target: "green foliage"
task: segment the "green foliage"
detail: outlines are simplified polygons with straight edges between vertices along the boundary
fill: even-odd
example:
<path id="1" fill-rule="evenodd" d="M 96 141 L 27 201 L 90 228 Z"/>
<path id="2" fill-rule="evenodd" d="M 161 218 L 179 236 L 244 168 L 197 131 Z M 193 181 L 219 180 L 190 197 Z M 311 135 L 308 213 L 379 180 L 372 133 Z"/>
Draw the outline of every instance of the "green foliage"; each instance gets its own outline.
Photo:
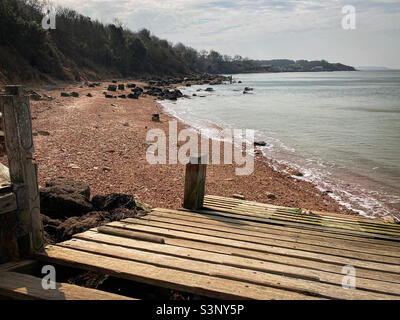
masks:
<path id="1" fill-rule="evenodd" d="M 199 52 L 180 43 L 174 46 L 167 41 L 152 35 L 150 31 L 145 29 L 135 32 L 125 29 L 118 23 L 105 25 L 101 23 L 67 8 L 58 9 L 56 17 L 56 29 L 46 31 L 41 28 L 43 2 L 35 0 L 0 0 L 0 50 L 14 53 L 16 57 L 13 63 L 11 58 L 1 61 L 0 65 L 10 80 L 16 75 L 20 76 L 21 80 L 28 80 L 38 73 L 43 76 L 49 76 L 64 80 L 79 80 L 89 74 L 100 76 L 106 75 L 123 76 L 170 76 L 204 72 L 213 73 L 232 73 L 266 71 L 285 71 L 285 69 L 295 68 L 311 69 L 317 66 L 321 66 L 328 71 L 347 67 L 339 64 L 332 65 L 325 61 L 315 62 L 283 60 L 275 60 L 271 62 L 271 67 L 267 70 L 262 65 L 265 61 L 254 61 L 237 56 L 233 57 L 222 55 L 214 50 Z M 26 66 L 30 66 L 31 72 L 27 72 Z"/>

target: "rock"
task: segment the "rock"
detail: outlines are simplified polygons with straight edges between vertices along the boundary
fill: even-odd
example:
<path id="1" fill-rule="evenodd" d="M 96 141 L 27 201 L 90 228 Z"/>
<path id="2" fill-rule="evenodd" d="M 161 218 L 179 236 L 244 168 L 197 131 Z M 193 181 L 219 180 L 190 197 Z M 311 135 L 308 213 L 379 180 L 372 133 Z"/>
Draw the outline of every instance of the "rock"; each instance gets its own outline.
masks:
<path id="1" fill-rule="evenodd" d="M 150 206 L 146 204 L 136 200 L 135 202 L 136 206 L 136 211 L 141 211 L 146 213 L 150 213 L 152 209 L 151 206 Z"/>
<path id="2" fill-rule="evenodd" d="M 106 93 L 105 98 L 113 98 L 113 96 L 108 94 L 107 95 Z"/>
<path id="3" fill-rule="evenodd" d="M 127 84 L 127 88 L 135 88 L 136 86 L 136 84 Z"/>
<path id="4" fill-rule="evenodd" d="M 195 97 L 198 95 L 194 93 L 191 95 Z"/>
<path id="5" fill-rule="evenodd" d="M 123 126 L 128 127 L 129 127 L 129 123 L 128 122 L 124 122 L 123 125 Z"/>
<path id="6" fill-rule="evenodd" d="M 107 89 L 109 91 L 113 91 L 114 93 L 117 89 L 117 86 L 115 85 L 109 85 Z"/>
<path id="7" fill-rule="evenodd" d="M 264 141 L 255 141 L 254 144 L 254 146 L 265 146 L 268 144 Z"/>
<path id="8" fill-rule="evenodd" d="M 124 93 L 123 95 L 119 95 L 118 97 L 124 99 L 126 99 L 126 95 Z"/>
<path id="9" fill-rule="evenodd" d="M 89 202 L 88 195 L 90 195 L 90 190 L 88 186 L 82 182 L 69 180 L 64 178 L 59 178 L 59 180 L 53 180 L 48 183 L 45 188 L 40 189 L 40 199 L 41 213 L 51 218 L 57 219 L 74 216 L 80 216 L 94 210 L 93 209 L 93 205 Z"/>
<path id="10" fill-rule="evenodd" d="M 72 92 L 71 95 L 73 97 L 79 97 L 79 93 L 75 92 Z"/>
<path id="11" fill-rule="evenodd" d="M 70 94 L 63 92 L 61 92 L 61 97 L 70 97 Z"/>
<path id="12" fill-rule="evenodd" d="M 249 87 L 245 87 L 244 90 L 246 92 L 253 91 L 254 89 Z"/>
<path id="13" fill-rule="evenodd" d="M 159 114 L 153 114 L 152 117 L 152 121 L 156 122 L 160 122 L 160 118 Z"/>
<path id="14" fill-rule="evenodd" d="M 233 198 L 243 200 L 245 200 L 245 197 L 243 195 L 239 194 L 233 194 Z"/>
<path id="15" fill-rule="evenodd" d="M 288 172 L 290 175 L 301 177 L 304 176 L 302 175 L 304 174 L 299 171 L 295 169 L 289 169 Z"/>
<path id="16" fill-rule="evenodd" d="M 85 182 L 81 181 L 72 180 L 64 177 L 58 177 L 46 182 L 45 187 L 54 187 L 67 193 L 76 193 L 80 194 L 88 199 L 90 198 L 90 188 Z"/>
<path id="17" fill-rule="evenodd" d="M 127 98 L 132 99 L 138 99 L 139 98 L 139 94 L 129 94 L 128 93 Z"/>
<path id="18" fill-rule="evenodd" d="M 92 203 L 95 209 L 99 211 L 106 211 L 111 212 L 119 208 L 124 208 L 130 210 L 135 210 L 136 204 L 133 195 L 122 194 L 118 194 L 114 194 L 102 195 L 97 195 L 92 198 Z"/>
<path id="19" fill-rule="evenodd" d="M 138 87 L 134 87 L 131 91 L 134 93 L 139 93 L 137 94 L 143 93 L 144 90 L 142 88 Z"/>
<path id="20" fill-rule="evenodd" d="M 115 104 L 111 104 L 111 106 L 115 107 L 119 107 Z"/>
<path id="21" fill-rule="evenodd" d="M 103 171 L 107 171 L 107 172 L 111 171 L 111 168 L 106 166 L 104 168 L 103 166 Z"/>
<path id="22" fill-rule="evenodd" d="M 38 135 L 46 136 L 50 136 L 50 132 L 42 130 L 40 130 L 38 131 L 37 132 Z"/>
<path id="23" fill-rule="evenodd" d="M 69 168 L 76 169 L 80 169 L 80 167 L 75 164 L 71 164 L 67 167 Z"/>
<path id="24" fill-rule="evenodd" d="M 239 80 L 238 83 L 241 84 L 243 82 Z"/>
<path id="25" fill-rule="evenodd" d="M 209 87 L 210 88 L 205 89 L 205 91 L 210 92 L 216 91 L 214 89 Z"/>
<path id="26" fill-rule="evenodd" d="M 119 84 L 118 86 L 118 90 L 123 91 L 125 90 L 125 85 L 123 84 Z"/>
<path id="27" fill-rule="evenodd" d="M 272 194 L 274 193 L 266 192 L 266 195 L 268 199 L 275 200 L 277 199 L 276 195 Z"/>
<path id="28" fill-rule="evenodd" d="M 88 92 L 87 97 L 93 97 L 93 96 L 90 92 L 89 94 Z"/>
<path id="29" fill-rule="evenodd" d="M 117 83 L 117 80 L 112 80 L 112 83 Z"/>
<path id="30" fill-rule="evenodd" d="M 57 237 L 58 241 L 65 241 L 71 239 L 73 235 L 84 232 L 88 230 L 102 225 L 110 222 L 132 217 L 136 217 L 136 213 L 134 210 L 122 209 L 115 209 L 112 213 L 105 211 L 95 211 L 91 212 L 79 217 L 72 217 L 59 224 L 56 229 Z"/>

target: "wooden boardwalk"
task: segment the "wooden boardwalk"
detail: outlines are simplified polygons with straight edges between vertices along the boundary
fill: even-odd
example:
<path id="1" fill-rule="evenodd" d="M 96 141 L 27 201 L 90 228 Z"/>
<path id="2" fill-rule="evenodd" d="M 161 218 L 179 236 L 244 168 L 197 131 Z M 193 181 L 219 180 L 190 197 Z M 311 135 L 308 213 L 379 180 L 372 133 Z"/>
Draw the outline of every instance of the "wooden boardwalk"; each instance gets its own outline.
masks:
<path id="1" fill-rule="evenodd" d="M 38 259 L 46 262 L 105 273 L 116 277 L 219 299 L 400 299 L 400 225 L 358 217 L 320 213 L 304 214 L 298 209 L 276 207 L 258 203 L 212 196 L 206 196 L 203 211 L 155 209 L 145 217 L 115 222 L 74 236 L 72 240 L 46 247 L 45 252 L 37 255 Z M 342 288 L 342 284 L 346 275 L 343 271 L 344 266 L 351 266 L 355 272 L 355 289 Z"/>

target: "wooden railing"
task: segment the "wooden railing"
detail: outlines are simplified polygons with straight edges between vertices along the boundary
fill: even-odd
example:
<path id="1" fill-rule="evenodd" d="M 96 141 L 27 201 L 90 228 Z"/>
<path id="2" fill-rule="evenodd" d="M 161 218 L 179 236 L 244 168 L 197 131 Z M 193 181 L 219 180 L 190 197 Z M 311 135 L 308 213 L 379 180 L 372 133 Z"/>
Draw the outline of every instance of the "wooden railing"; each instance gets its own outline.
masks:
<path id="1" fill-rule="evenodd" d="M 6 86 L 5 94 L 0 96 L 0 111 L 3 117 L 4 139 L 8 159 L 9 171 L 3 164 L 0 169 L 1 184 L 0 189 L 0 261 L 14 260 L 31 256 L 34 251 L 39 251 L 43 249 L 43 229 L 40 217 L 40 202 L 37 178 L 37 166 L 33 162 L 33 156 L 34 150 L 32 134 L 32 127 L 29 96 L 25 96 L 21 86 Z"/>

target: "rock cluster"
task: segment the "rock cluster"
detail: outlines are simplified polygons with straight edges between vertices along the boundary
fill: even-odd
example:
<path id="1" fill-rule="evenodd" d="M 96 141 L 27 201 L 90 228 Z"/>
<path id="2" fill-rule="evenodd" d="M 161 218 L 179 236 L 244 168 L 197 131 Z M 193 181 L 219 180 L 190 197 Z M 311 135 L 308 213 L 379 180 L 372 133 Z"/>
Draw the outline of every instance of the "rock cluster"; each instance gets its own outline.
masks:
<path id="1" fill-rule="evenodd" d="M 114 221 L 129 217 L 135 217 L 138 213 L 143 214 L 149 209 L 144 205 L 139 206 L 132 195 L 122 194 L 96 195 L 90 201 L 90 189 L 88 185 L 81 181 L 76 181 L 61 177 L 52 180 L 46 183 L 45 187 L 40 189 L 40 200 L 42 219 L 45 232 L 45 238 L 50 242 L 54 242 L 63 241 L 71 238 L 73 234 L 85 231 L 89 229 L 111 221 Z"/>

